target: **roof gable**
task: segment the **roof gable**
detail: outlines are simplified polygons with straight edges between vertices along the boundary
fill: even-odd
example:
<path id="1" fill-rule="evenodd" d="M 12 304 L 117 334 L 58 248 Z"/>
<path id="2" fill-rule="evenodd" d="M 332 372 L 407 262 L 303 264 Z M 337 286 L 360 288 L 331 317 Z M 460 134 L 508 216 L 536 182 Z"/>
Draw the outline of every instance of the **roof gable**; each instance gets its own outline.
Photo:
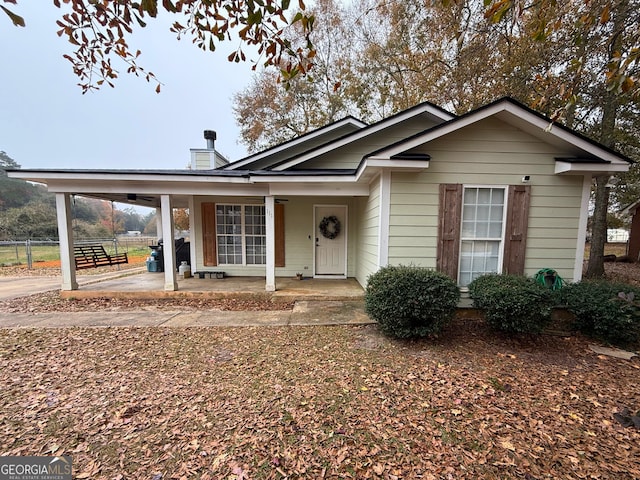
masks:
<path id="1" fill-rule="evenodd" d="M 270 170 L 281 171 L 294 168 L 304 168 L 304 163 L 317 158 L 321 155 L 331 152 L 354 143 L 365 138 L 379 133 L 385 130 L 402 124 L 402 123 L 422 117 L 427 124 L 434 125 L 438 125 L 456 118 L 455 115 L 429 102 L 424 102 L 384 119 L 343 137 L 300 153 L 272 166 Z"/>
<path id="2" fill-rule="evenodd" d="M 509 97 L 505 97 L 451 120 L 370 153 L 366 158 L 386 160 L 398 155 L 408 153 L 412 149 L 470 125 L 490 117 L 495 117 L 528 133 L 542 141 L 555 146 L 568 147 L 576 155 L 573 159 L 556 159 L 560 162 L 564 161 L 568 164 L 582 164 L 605 163 L 617 165 L 623 164 L 625 170 L 631 160 L 615 151 L 600 144 L 579 133 L 553 121 L 547 117 L 531 109 Z"/>
<path id="3" fill-rule="evenodd" d="M 324 144 L 342 137 L 367 126 L 367 124 L 351 116 L 349 116 L 285 142 L 270 148 L 231 163 L 222 168 L 226 170 L 248 169 L 255 170 L 264 169 L 289 157 L 305 151 L 315 146 Z"/>
<path id="4" fill-rule="evenodd" d="M 453 119 L 455 115 L 429 102 L 424 102 L 370 125 L 352 117 L 348 117 L 271 148 L 232 163 L 222 168 L 226 170 L 246 169 L 251 170 L 273 170 L 280 171 L 295 167 L 304 168 L 301 164 L 322 154 L 338 149 L 363 138 L 417 117 L 422 117 L 430 127 Z"/>

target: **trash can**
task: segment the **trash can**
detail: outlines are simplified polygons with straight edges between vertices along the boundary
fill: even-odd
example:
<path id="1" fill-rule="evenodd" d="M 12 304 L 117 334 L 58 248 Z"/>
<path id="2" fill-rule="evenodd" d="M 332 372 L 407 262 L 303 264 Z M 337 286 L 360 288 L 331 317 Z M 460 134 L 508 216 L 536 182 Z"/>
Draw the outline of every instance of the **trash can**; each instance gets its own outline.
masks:
<path id="1" fill-rule="evenodd" d="M 151 245 L 150 247 L 151 251 L 149 259 L 147 261 L 147 270 L 150 272 L 163 272 L 163 261 L 162 245 Z"/>
<path id="2" fill-rule="evenodd" d="M 159 262 L 156 260 L 147 260 L 146 263 L 147 271 L 150 272 L 157 272 L 161 271 L 160 269 Z"/>

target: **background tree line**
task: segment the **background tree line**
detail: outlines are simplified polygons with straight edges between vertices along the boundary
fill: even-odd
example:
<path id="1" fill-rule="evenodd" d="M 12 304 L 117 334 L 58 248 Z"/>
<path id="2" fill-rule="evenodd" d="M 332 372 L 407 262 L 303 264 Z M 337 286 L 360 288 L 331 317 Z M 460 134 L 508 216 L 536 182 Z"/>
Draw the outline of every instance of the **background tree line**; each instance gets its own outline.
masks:
<path id="1" fill-rule="evenodd" d="M 34 184 L 18 179 L 8 178 L 5 170 L 9 168 L 20 168 L 19 164 L 4 151 L 0 151 L 0 240 L 57 239 L 58 235 L 56 213 L 55 196 L 43 186 Z M 156 234 L 155 211 L 143 216 L 132 208 L 122 209 L 114 208 L 111 202 L 81 197 L 74 197 L 72 206 L 74 235 L 79 239 L 90 238 L 109 238 L 128 231 L 139 231 L 150 234 Z"/>

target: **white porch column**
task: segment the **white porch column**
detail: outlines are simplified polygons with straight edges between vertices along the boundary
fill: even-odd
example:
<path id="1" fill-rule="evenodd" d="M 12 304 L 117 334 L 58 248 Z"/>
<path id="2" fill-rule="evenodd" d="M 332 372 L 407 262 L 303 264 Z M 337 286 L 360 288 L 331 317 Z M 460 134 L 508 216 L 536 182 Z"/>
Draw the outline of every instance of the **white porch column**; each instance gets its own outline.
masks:
<path id="1" fill-rule="evenodd" d="M 189 211 L 189 230 L 190 252 L 190 264 L 192 273 L 196 273 L 196 244 L 195 240 L 196 236 L 195 209 L 195 201 L 193 196 L 190 196 L 188 205 Z M 201 234 L 198 232 L 199 236 Z"/>
<path id="2" fill-rule="evenodd" d="M 380 177 L 379 213 L 378 246 L 378 269 L 387 266 L 389 262 L 389 234 L 390 226 L 391 176 L 391 172 L 387 170 L 383 170 Z"/>
<path id="3" fill-rule="evenodd" d="M 164 270 L 165 280 L 164 291 L 174 291 L 178 290 L 176 270 L 176 258 L 174 236 L 174 225 L 171 199 L 170 195 L 161 195 L 161 213 L 163 246 Z"/>
<path id="4" fill-rule="evenodd" d="M 73 241 L 72 220 L 70 195 L 66 193 L 56 193 L 56 202 L 57 218 L 61 264 L 62 282 L 61 289 L 66 291 L 78 289 L 73 251 Z"/>
<path id="5" fill-rule="evenodd" d="M 265 290 L 271 292 L 276 291 L 275 268 L 275 200 L 274 196 L 265 196 L 265 216 L 266 238 L 266 283 Z"/>
<path id="6" fill-rule="evenodd" d="M 591 175 L 585 175 L 583 179 L 582 197 L 577 239 L 576 246 L 576 252 L 573 276 L 572 282 L 578 282 L 582 279 L 582 275 L 584 264 L 584 256 L 589 210 L 589 202 L 592 183 L 592 179 Z"/>
<path id="7" fill-rule="evenodd" d="M 162 210 L 161 208 L 156 208 L 156 243 L 162 238 L 163 233 Z"/>

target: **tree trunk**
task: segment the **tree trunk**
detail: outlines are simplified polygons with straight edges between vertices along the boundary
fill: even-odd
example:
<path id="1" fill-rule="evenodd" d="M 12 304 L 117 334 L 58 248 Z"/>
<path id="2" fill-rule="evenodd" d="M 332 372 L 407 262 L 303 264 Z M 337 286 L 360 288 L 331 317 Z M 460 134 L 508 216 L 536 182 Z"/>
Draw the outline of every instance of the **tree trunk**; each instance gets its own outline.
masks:
<path id="1" fill-rule="evenodd" d="M 595 205 L 592 227 L 590 254 L 586 274 L 586 278 L 604 278 L 604 249 L 607 237 L 607 215 L 609 200 L 609 188 L 606 187 L 610 177 L 606 176 L 596 176 Z M 603 112 L 601 122 L 600 143 L 608 147 L 614 147 L 614 134 L 619 102 L 617 94 L 614 90 L 605 90 L 603 97 Z M 623 14 L 626 10 L 627 2 L 622 1 L 614 15 L 614 22 L 612 36 L 609 42 L 609 59 L 613 60 L 622 47 L 622 41 L 624 26 Z"/>
<path id="2" fill-rule="evenodd" d="M 607 226 L 606 219 L 608 207 L 609 194 L 609 190 L 606 186 L 610 176 L 605 175 L 596 177 L 595 202 L 595 207 L 593 217 L 591 241 L 590 242 L 590 253 L 585 277 L 590 278 L 602 278 L 604 275 L 604 251 L 607 235 Z"/>

